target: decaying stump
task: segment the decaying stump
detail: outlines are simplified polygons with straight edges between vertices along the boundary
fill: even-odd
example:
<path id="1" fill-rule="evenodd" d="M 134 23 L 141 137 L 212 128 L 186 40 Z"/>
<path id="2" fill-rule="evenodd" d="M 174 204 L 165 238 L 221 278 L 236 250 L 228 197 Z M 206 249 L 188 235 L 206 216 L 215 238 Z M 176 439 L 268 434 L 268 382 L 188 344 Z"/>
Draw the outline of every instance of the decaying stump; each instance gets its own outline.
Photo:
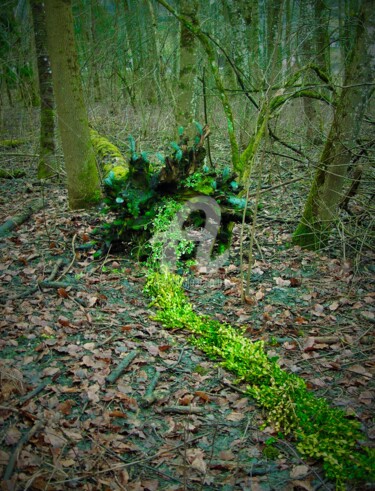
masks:
<path id="1" fill-rule="evenodd" d="M 206 152 L 204 145 L 210 130 L 208 126 L 202 127 L 197 124 L 198 133 L 191 145 L 186 136 L 181 132 L 178 144 L 174 141 L 170 145 L 172 152 L 165 157 L 157 153 L 158 158 L 163 164 L 161 169 L 154 171 L 146 154 L 137 152 L 134 138 L 130 137 L 130 159 L 126 162 L 119 150 L 112 144 L 104 146 L 105 139 L 97 134 L 95 136 L 96 141 L 101 143 L 98 158 L 106 160 L 103 166 L 105 197 L 105 202 L 116 217 L 112 224 L 107 224 L 102 231 L 106 243 L 104 250 L 110 246 L 131 240 L 138 234 L 150 238 L 152 223 L 165 198 L 171 198 L 182 205 L 188 199 L 201 196 L 210 196 L 219 204 L 221 212 L 220 228 L 217 239 L 221 244 L 221 248 L 229 246 L 233 226 L 235 222 L 242 222 L 244 199 L 238 196 L 243 188 L 236 182 L 237 175 L 228 168 L 218 172 L 209 168 L 205 163 Z M 194 212 L 189 219 L 191 226 L 200 227 L 207 220 L 204 213 Z"/>

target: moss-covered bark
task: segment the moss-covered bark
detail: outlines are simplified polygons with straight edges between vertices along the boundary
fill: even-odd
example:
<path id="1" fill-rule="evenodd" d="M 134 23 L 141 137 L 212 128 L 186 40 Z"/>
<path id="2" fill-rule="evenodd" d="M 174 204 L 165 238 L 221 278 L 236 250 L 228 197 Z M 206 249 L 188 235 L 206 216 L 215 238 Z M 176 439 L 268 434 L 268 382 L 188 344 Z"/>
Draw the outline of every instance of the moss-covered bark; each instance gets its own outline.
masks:
<path id="1" fill-rule="evenodd" d="M 337 215 L 338 206 L 342 198 L 343 185 L 351 158 L 351 150 L 359 133 L 361 124 L 372 89 L 375 70 L 375 13 L 372 0 L 363 0 L 357 32 L 356 39 L 346 71 L 346 75 L 343 89 L 337 103 L 333 121 L 329 135 L 320 159 L 320 163 L 310 190 L 301 221 L 294 234 L 293 240 L 295 244 L 313 249 L 318 249 L 326 244 L 333 222 Z"/>
<path id="2" fill-rule="evenodd" d="M 52 70 L 53 83 L 57 109 L 58 119 L 66 168 L 69 203 L 72 209 L 87 208 L 98 202 L 101 198 L 99 175 L 97 170 L 95 156 L 90 137 L 87 114 L 83 98 L 82 86 L 73 30 L 73 19 L 70 0 L 47 0 L 45 4 L 46 10 L 47 41 Z"/>
<path id="3" fill-rule="evenodd" d="M 97 155 L 104 178 L 112 171 L 116 180 L 125 179 L 129 171 L 129 167 L 127 162 L 117 147 L 106 138 L 91 128 L 90 133 L 91 141 L 96 155 Z"/>
<path id="4" fill-rule="evenodd" d="M 44 4 L 42 0 L 30 0 L 33 24 L 35 44 L 37 55 L 37 61 L 39 85 L 40 103 L 40 144 L 38 168 L 38 177 L 41 179 L 50 177 L 56 173 L 55 147 L 54 130 L 54 101 L 52 79 L 49 57 L 47 51 L 47 37 Z"/>

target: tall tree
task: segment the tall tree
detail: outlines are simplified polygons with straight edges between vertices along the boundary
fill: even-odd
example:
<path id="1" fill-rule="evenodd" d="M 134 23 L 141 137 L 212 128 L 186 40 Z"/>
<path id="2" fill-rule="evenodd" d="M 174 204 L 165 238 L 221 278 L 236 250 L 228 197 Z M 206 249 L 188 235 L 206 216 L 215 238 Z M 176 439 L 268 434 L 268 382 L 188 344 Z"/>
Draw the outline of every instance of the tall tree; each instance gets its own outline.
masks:
<path id="1" fill-rule="evenodd" d="M 58 120 L 66 168 L 69 203 L 72 209 L 89 207 L 100 200 L 100 184 L 94 151 L 90 139 L 87 111 L 84 103 L 83 94 L 73 29 L 73 18 L 70 0 L 47 0 L 45 3 L 46 11 L 47 43 L 52 69 L 52 76 L 57 109 Z"/>
<path id="2" fill-rule="evenodd" d="M 338 205 L 342 198 L 342 191 L 348 168 L 352 155 L 351 151 L 355 144 L 373 87 L 375 68 L 375 11 L 372 0 L 363 0 L 359 16 L 355 41 L 346 70 L 344 86 L 338 99 L 330 132 L 321 156 L 320 161 L 305 207 L 302 219 L 293 236 L 294 243 L 312 249 L 317 249 L 324 245 L 328 239 L 332 224 L 337 215 Z"/>
<path id="3" fill-rule="evenodd" d="M 55 142 L 54 131 L 55 127 L 54 118 L 54 100 L 51 69 L 49 57 L 47 51 L 47 40 L 46 25 L 44 3 L 42 0 L 31 0 L 30 4 L 32 14 L 34 35 L 37 59 L 40 101 L 40 143 L 38 169 L 38 177 L 41 179 L 50 177 L 55 174 L 56 170 L 55 147 Z"/>
<path id="4" fill-rule="evenodd" d="M 178 87 L 178 94 L 176 100 L 176 121 L 177 125 L 186 128 L 193 122 L 194 116 L 194 106 L 193 102 L 194 92 L 194 86 L 196 75 L 196 59 L 197 39 L 193 32 L 182 23 L 180 34 L 180 63 Z M 195 0 L 181 0 L 180 5 L 180 13 L 190 21 L 192 25 L 197 25 L 197 20 L 198 2 Z"/>

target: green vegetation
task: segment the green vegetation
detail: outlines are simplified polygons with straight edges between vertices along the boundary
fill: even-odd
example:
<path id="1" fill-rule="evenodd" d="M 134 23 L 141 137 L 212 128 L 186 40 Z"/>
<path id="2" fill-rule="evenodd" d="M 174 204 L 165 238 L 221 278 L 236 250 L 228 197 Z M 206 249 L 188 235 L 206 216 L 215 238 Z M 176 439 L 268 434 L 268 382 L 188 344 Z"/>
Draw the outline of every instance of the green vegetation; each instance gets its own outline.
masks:
<path id="1" fill-rule="evenodd" d="M 248 383 L 247 393 L 262 407 L 266 410 L 267 425 L 272 425 L 279 436 L 288 435 L 296 440 L 296 446 L 302 456 L 322 460 L 327 477 L 336 481 L 338 489 L 344 489 L 344 483 L 351 480 L 357 481 L 375 479 L 375 469 L 373 463 L 375 459 L 374 449 L 359 449 L 358 442 L 362 437 L 357 420 L 348 419 L 343 411 L 330 407 L 325 399 L 314 396 L 307 388 L 303 379 L 280 368 L 276 358 L 269 357 L 265 351 L 263 341 L 252 342 L 243 336 L 243 332 L 229 325 L 195 313 L 182 288 L 183 278 L 164 270 L 160 271 L 150 271 L 145 289 L 145 293 L 152 298 L 151 306 L 157 307 L 157 311 L 153 319 L 159 321 L 167 328 L 189 330 L 192 334 L 189 341 L 203 351 L 211 358 L 217 360 L 235 375 L 239 381 Z"/>
<path id="2" fill-rule="evenodd" d="M 25 140 L 17 139 L 7 139 L 3 140 L 0 140 L 0 148 L 15 148 L 24 144 L 25 142 Z"/>

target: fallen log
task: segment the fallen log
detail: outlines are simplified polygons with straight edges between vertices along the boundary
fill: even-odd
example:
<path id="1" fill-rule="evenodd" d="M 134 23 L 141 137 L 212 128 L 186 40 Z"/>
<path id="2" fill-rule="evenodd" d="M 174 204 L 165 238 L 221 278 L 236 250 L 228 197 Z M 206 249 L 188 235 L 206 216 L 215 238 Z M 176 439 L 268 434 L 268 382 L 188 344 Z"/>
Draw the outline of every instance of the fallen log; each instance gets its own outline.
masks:
<path id="1" fill-rule="evenodd" d="M 3 237 L 12 230 L 23 223 L 30 218 L 30 216 L 43 208 L 46 203 L 42 200 L 36 200 L 28 205 L 21 213 L 10 218 L 6 221 L 0 226 L 0 237 Z"/>
<path id="2" fill-rule="evenodd" d="M 116 179 L 125 179 L 128 173 L 128 163 L 117 147 L 105 137 L 101 135 L 94 129 L 90 129 L 90 135 L 92 144 L 100 165 L 104 178 L 112 171 Z"/>

